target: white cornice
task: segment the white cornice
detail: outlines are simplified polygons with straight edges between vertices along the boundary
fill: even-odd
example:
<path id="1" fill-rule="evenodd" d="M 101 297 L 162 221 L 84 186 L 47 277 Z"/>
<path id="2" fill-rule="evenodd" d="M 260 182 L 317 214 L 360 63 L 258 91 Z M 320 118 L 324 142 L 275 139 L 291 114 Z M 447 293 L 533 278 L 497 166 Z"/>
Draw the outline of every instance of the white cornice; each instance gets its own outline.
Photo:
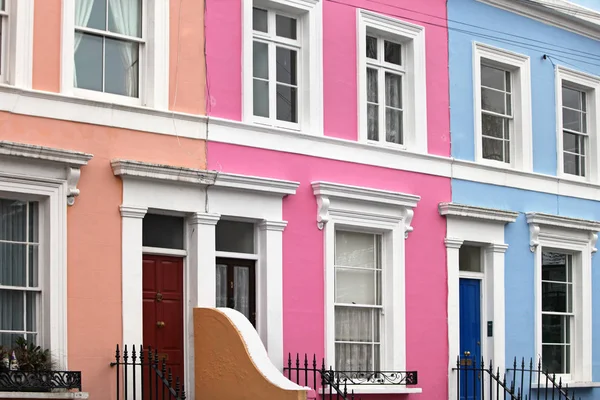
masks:
<path id="1" fill-rule="evenodd" d="M 35 145 L 19 143 L 7 141 L 0 141 L 0 155 L 28 158 L 59 163 L 63 164 L 66 166 L 75 166 L 79 167 L 87 164 L 89 160 L 93 158 L 92 154 L 69 150 L 59 149 Z"/>
<path id="2" fill-rule="evenodd" d="M 515 222 L 519 214 L 518 212 L 495 209 L 459 204 L 455 203 L 443 202 L 438 205 L 438 208 L 440 215 L 448 217 L 464 218 L 471 219 L 476 219 L 501 223 L 510 223 Z"/>
<path id="3" fill-rule="evenodd" d="M 86 153 L 69 150 L 53 148 L 29 144 L 19 143 L 7 141 L 0 141 L 0 156 L 12 157 L 24 159 L 28 162 L 32 160 L 37 160 L 51 163 L 65 171 L 64 179 L 67 185 L 67 205 L 73 205 L 76 197 L 81 193 L 77 186 L 80 178 L 81 172 L 80 168 L 86 165 L 93 155 Z"/>
<path id="4" fill-rule="evenodd" d="M 477 1 L 521 15 L 544 23 L 550 25 L 598 40 L 600 39 L 600 12 L 597 17 L 588 17 L 597 12 L 563 0 L 532 0 L 528 1 L 514 0 L 477 0 Z"/>
<path id="5" fill-rule="evenodd" d="M 396 192 L 321 181 L 312 182 L 313 192 L 317 199 L 317 225 L 319 229 L 323 229 L 326 223 L 331 219 L 331 215 L 338 215 L 353 221 L 366 220 L 388 224 L 396 224 L 403 220 L 405 237 L 414 229 L 411 225 L 414 214 L 413 209 L 420 200 L 420 196 Z"/>
<path id="6" fill-rule="evenodd" d="M 527 218 L 527 222 L 530 226 L 530 245 L 531 251 L 535 251 L 535 248 L 539 245 L 540 237 L 543 233 L 543 228 L 552 228 L 556 230 L 579 231 L 587 234 L 587 240 L 583 240 L 571 237 L 566 231 L 562 234 L 547 235 L 559 240 L 569 242 L 589 242 L 591 247 L 592 253 L 596 251 L 595 245 L 597 241 L 600 228 L 600 221 L 566 217 L 542 213 L 531 212 L 526 214 Z"/>
<path id="7" fill-rule="evenodd" d="M 178 182 L 188 184 L 197 184 L 203 186 L 213 186 L 217 187 L 241 190 L 270 193 L 278 195 L 282 195 L 295 194 L 297 188 L 300 184 L 297 182 L 258 177 L 233 174 L 190 168 L 128 160 L 117 159 L 111 161 L 114 175 L 119 176 L 126 179 L 130 177 L 139 179 Z"/>

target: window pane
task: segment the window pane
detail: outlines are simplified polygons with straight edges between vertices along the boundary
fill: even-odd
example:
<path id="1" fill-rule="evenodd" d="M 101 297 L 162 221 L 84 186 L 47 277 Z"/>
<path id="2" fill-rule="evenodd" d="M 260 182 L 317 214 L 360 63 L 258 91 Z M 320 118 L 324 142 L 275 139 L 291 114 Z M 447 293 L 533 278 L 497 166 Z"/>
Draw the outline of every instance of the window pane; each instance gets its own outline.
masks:
<path id="1" fill-rule="evenodd" d="M 403 112 L 399 110 L 388 108 L 386 108 L 386 141 L 391 143 L 403 144 Z"/>
<path id="2" fill-rule="evenodd" d="M 251 318 L 250 313 L 250 269 L 246 267 L 233 266 L 234 290 L 234 309 L 241 313 L 249 319 Z"/>
<path id="3" fill-rule="evenodd" d="M 375 37 L 367 36 L 366 39 L 366 56 L 369 58 L 373 59 L 377 59 L 377 40 Z"/>
<path id="4" fill-rule="evenodd" d="M 29 224 L 28 228 L 29 234 L 29 242 L 36 243 L 38 242 L 38 227 L 39 223 L 38 208 L 38 202 L 29 202 Z"/>
<path id="5" fill-rule="evenodd" d="M 386 72 L 385 75 L 385 86 L 386 106 L 391 107 L 398 108 L 402 108 L 402 79 L 401 75 L 394 74 Z"/>
<path id="6" fill-rule="evenodd" d="M 254 224 L 245 222 L 221 220 L 216 224 L 216 250 L 218 251 L 254 254 Z"/>
<path id="7" fill-rule="evenodd" d="M 567 361 L 570 356 L 569 346 L 557 345 L 542 345 L 542 366 L 543 370 L 551 374 L 555 373 L 556 374 L 570 373 L 570 369 Z"/>
<path id="8" fill-rule="evenodd" d="M 257 31 L 265 32 L 265 34 L 268 30 L 268 26 L 267 11 L 262 9 L 257 8 L 253 8 L 253 29 Z"/>
<path id="9" fill-rule="evenodd" d="M 106 30 L 106 22 L 107 0 L 91 0 L 93 1 L 75 0 L 75 26 L 79 26 L 92 28 L 102 30 Z"/>
<path id="10" fill-rule="evenodd" d="M 367 68 L 367 101 L 373 103 L 378 103 L 378 71 L 371 68 Z"/>
<path id="11" fill-rule="evenodd" d="M 264 117 L 269 117 L 269 85 L 268 81 L 264 81 L 255 79 L 253 81 L 253 114 L 257 116 Z"/>
<path id="12" fill-rule="evenodd" d="M 153 214 L 146 214 L 143 220 L 143 236 L 142 241 L 144 246 L 161 248 L 180 249 L 184 249 L 184 241 L 183 237 L 184 227 L 184 219 L 181 217 Z"/>
<path id="13" fill-rule="evenodd" d="M 29 245 L 29 258 L 28 262 L 29 264 L 28 269 L 29 279 L 28 277 L 29 282 L 28 283 L 29 287 L 38 287 L 38 277 L 39 271 L 38 264 L 39 266 L 39 261 L 38 257 L 39 249 L 37 245 Z"/>
<path id="14" fill-rule="evenodd" d="M 276 52 L 276 62 L 277 66 L 276 71 L 277 82 L 282 83 L 293 85 L 297 85 L 297 51 L 281 47 L 277 47 Z"/>
<path id="15" fill-rule="evenodd" d="M 563 344 L 561 343 L 569 344 L 568 340 L 570 339 L 570 318 L 572 317 L 561 315 L 542 315 L 542 342 L 550 344 Z"/>
<path id="16" fill-rule="evenodd" d="M 283 37 L 295 40 L 297 38 L 297 34 L 296 19 L 283 16 L 279 15 L 276 15 L 276 36 Z"/>
<path id="17" fill-rule="evenodd" d="M 336 306 L 335 309 L 335 341 L 368 342 L 379 342 L 379 338 L 380 310 L 378 309 Z"/>
<path id="18" fill-rule="evenodd" d="M 504 139 L 505 125 L 505 118 L 488 114 L 482 113 L 482 135 L 497 138 Z"/>
<path id="19" fill-rule="evenodd" d="M 571 110 L 563 107 L 563 125 L 564 129 L 572 130 L 578 132 L 583 132 L 582 122 L 582 114 L 578 111 Z"/>
<path id="20" fill-rule="evenodd" d="M 500 69 L 484 65 L 481 65 L 481 85 L 486 87 L 493 88 L 504 91 L 506 90 L 505 86 L 506 80 L 505 75 L 505 71 Z"/>
<path id="21" fill-rule="evenodd" d="M 504 151 L 503 147 L 505 142 L 502 140 L 495 139 L 484 137 L 482 141 L 483 158 L 493 160 L 500 161 L 504 161 Z"/>
<path id="22" fill-rule="evenodd" d="M 26 286 L 26 259 L 27 245 L 23 244 L 18 244 L 4 243 L 0 242 L 0 285 L 13 286 Z"/>
<path id="23" fill-rule="evenodd" d="M 0 241 L 2 240 L 22 242 L 26 242 L 26 232 L 27 224 L 26 220 L 27 216 L 27 203 L 22 201 L 5 199 L 0 199 Z"/>
<path id="24" fill-rule="evenodd" d="M 268 79 L 268 44 L 266 43 L 254 41 L 253 46 L 253 76 L 257 78 Z"/>
<path id="25" fill-rule="evenodd" d="M 367 104 L 367 131 L 369 140 L 378 140 L 379 136 L 379 110 L 377 105 L 371 104 Z"/>
<path id="26" fill-rule="evenodd" d="M 548 281 L 563 282 L 567 282 L 567 254 L 544 251 L 542 254 L 542 280 Z"/>
<path id="27" fill-rule="evenodd" d="M 399 44 L 387 41 L 384 41 L 384 54 L 385 52 L 384 58 L 385 62 L 392 63 L 397 65 L 401 65 L 401 45 Z"/>
<path id="28" fill-rule="evenodd" d="M 462 245 L 459 250 L 459 271 L 478 272 L 483 272 L 481 266 L 481 248 L 476 246 Z"/>
<path id="29" fill-rule="evenodd" d="M 579 176 L 585 176 L 585 168 L 584 161 L 583 157 L 576 155 L 568 153 L 564 153 L 564 173 L 571 174 Z"/>
<path id="30" fill-rule="evenodd" d="M 580 110 L 583 108 L 581 103 L 582 99 L 582 94 L 580 91 L 563 86 L 562 89 L 562 102 L 564 107 Z"/>
<path id="31" fill-rule="evenodd" d="M 106 73 L 105 80 L 105 92 L 132 97 L 138 97 L 138 80 L 139 58 L 139 45 L 136 43 L 105 38 L 105 55 L 106 59 L 105 64 Z"/>
<path id="32" fill-rule="evenodd" d="M 376 265 L 375 242 L 376 235 L 364 233 L 341 231 L 336 231 L 335 248 L 335 265 L 339 266 L 369 268 L 380 268 L 380 266 Z"/>
<path id="33" fill-rule="evenodd" d="M 373 345 L 369 344 L 358 344 L 336 343 L 335 347 L 336 361 L 336 370 L 341 371 L 371 371 L 375 369 L 373 365 Z"/>
<path id="34" fill-rule="evenodd" d="M 335 267 L 335 303 L 370 305 L 381 305 L 379 293 L 377 287 L 380 281 L 378 278 L 380 271 L 376 270 L 350 269 L 347 268 Z"/>
<path id="35" fill-rule="evenodd" d="M 567 132 L 563 132 L 563 150 L 571 153 L 582 154 L 583 152 L 583 136 Z"/>
<path id="36" fill-rule="evenodd" d="M 509 71 L 505 71 L 505 87 L 506 91 L 510 93 L 511 91 L 512 84 L 511 83 L 511 74 Z"/>
<path id="37" fill-rule="evenodd" d="M 489 111 L 501 114 L 506 114 L 506 104 L 505 93 L 501 92 L 491 89 L 483 88 L 482 86 L 481 93 L 481 98 L 482 106 L 481 104 L 483 110 Z"/>
<path id="38" fill-rule="evenodd" d="M 567 284 L 542 282 L 542 311 L 561 312 L 567 312 Z"/>
<path id="39" fill-rule="evenodd" d="M 27 316 L 26 321 L 26 331 L 36 331 L 37 327 L 37 303 L 39 294 L 35 292 L 26 292 L 26 312 Z"/>
<path id="40" fill-rule="evenodd" d="M 9 290 L 0 290 L 0 330 L 4 330 L 21 331 L 25 330 L 24 313 L 24 292 Z"/>
<path id="41" fill-rule="evenodd" d="M 101 37 L 87 34 L 75 33 L 75 59 L 74 86 L 80 88 L 98 91 L 103 91 L 103 40 Z"/>
<path id="42" fill-rule="evenodd" d="M 4 11 L 5 9 L 5 0 L 0 0 L 0 10 Z"/>
<path id="43" fill-rule="evenodd" d="M 281 121 L 286 121 L 296 123 L 297 121 L 297 88 L 278 84 L 277 87 L 277 119 Z"/>
<path id="44" fill-rule="evenodd" d="M 109 31 L 132 37 L 141 37 L 141 23 L 142 19 L 141 12 L 142 9 L 141 4 L 142 0 L 109 0 L 108 26 Z"/>
<path id="45" fill-rule="evenodd" d="M 227 265 L 217 264 L 216 267 L 216 307 L 227 307 L 227 287 L 228 289 Z"/>

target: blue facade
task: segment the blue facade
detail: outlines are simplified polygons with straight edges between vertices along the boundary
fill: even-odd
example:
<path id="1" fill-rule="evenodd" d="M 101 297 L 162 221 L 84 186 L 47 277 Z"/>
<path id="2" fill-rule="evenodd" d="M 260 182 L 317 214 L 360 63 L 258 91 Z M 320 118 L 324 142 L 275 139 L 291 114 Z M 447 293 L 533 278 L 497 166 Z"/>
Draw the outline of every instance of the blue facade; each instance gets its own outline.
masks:
<path id="1" fill-rule="evenodd" d="M 532 162 L 534 173 L 557 176 L 556 78 L 555 65 L 600 77 L 600 42 L 475 0 L 448 0 L 450 94 L 452 155 L 456 159 L 475 161 L 473 42 L 478 42 L 528 56 L 530 60 L 531 76 Z M 529 248 L 530 232 L 525 213 L 537 212 L 596 221 L 600 221 L 600 202 L 579 198 L 576 191 L 569 197 L 502 186 L 452 179 L 452 201 L 456 203 L 519 212 L 518 220 L 505 226 L 505 243 L 509 246 L 505 254 L 505 333 L 507 362 L 515 357 L 538 358 L 535 352 L 535 290 L 534 255 Z M 592 377 L 594 382 L 600 382 L 600 256 L 593 252 L 592 257 Z M 600 398 L 600 388 L 578 388 L 576 392 L 583 399 Z M 599 8 L 596 0 L 587 1 L 579 0 L 580 5 L 589 6 L 593 3 Z M 597 54 L 597 59 L 590 59 L 578 53 Z M 544 53 L 551 57 L 543 59 Z"/>

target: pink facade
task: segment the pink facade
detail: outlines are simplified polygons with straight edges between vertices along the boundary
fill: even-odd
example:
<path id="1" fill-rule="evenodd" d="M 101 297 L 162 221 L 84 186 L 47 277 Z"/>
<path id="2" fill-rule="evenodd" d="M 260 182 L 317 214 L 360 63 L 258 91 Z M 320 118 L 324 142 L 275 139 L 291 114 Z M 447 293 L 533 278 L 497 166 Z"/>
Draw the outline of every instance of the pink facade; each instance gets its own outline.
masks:
<path id="1" fill-rule="evenodd" d="M 289 180 L 301 183 L 295 194 L 283 199 L 283 218 L 289 222 L 283 233 L 283 291 L 284 353 L 316 353 L 320 358 L 325 352 L 325 313 L 324 236 L 316 224 L 317 205 L 310 182 L 323 181 L 419 195 L 421 199 L 414 211 L 413 230 L 406 241 L 406 304 L 406 366 L 408 370 L 417 370 L 422 394 L 402 395 L 409 398 L 436 399 L 447 398 L 448 351 L 447 334 L 446 282 L 445 219 L 438 214 L 438 203 L 451 200 L 450 179 L 376 166 L 216 142 L 209 138 L 207 159 L 209 169 L 232 173 Z M 432 16 L 446 18 L 445 1 L 440 0 L 424 2 L 396 1 L 390 7 L 371 1 L 323 1 L 323 123 L 325 136 L 354 141 L 359 140 L 358 128 L 357 37 L 357 7 L 390 16 L 425 27 L 426 52 L 427 138 L 428 153 L 449 157 L 448 77 L 447 72 L 447 30 L 437 26 L 445 22 Z M 208 0 L 206 13 L 207 71 L 210 102 L 208 113 L 212 117 L 242 121 L 242 15 L 241 2 L 237 0 Z M 403 151 L 398 151 L 396 157 L 403 158 Z M 315 139 L 314 146 L 320 146 L 320 141 Z M 395 398 L 393 394 L 378 397 Z"/>

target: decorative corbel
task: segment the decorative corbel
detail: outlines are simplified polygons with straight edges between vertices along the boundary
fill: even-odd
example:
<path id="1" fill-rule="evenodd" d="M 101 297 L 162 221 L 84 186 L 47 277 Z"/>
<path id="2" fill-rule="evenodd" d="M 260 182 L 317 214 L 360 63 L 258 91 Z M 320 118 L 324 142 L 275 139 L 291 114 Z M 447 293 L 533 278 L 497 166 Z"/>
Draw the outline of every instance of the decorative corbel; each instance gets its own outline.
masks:
<path id="1" fill-rule="evenodd" d="M 79 167 L 67 167 L 67 204 L 70 206 L 74 205 L 75 197 L 80 194 L 80 190 L 77 187 L 81 172 Z"/>
<path id="2" fill-rule="evenodd" d="M 598 239 L 598 235 L 597 233 L 592 231 L 592 232 L 589 233 L 590 244 L 591 248 L 591 252 L 594 253 L 597 251 L 596 244 L 596 243 Z"/>
<path id="3" fill-rule="evenodd" d="M 530 232 L 530 251 L 534 253 L 536 249 L 539 244 L 539 237 L 540 229 L 539 225 L 535 224 L 530 224 L 529 228 Z"/>
<path id="4" fill-rule="evenodd" d="M 405 235 L 405 239 L 407 239 L 410 232 L 412 232 L 414 228 L 411 225 L 412 220 L 414 216 L 414 212 L 412 208 L 409 208 L 405 207 L 403 212 L 404 226 L 405 230 L 404 235 Z"/>
<path id="5" fill-rule="evenodd" d="M 318 196 L 317 201 L 317 226 L 319 230 L 322 230 L 327 222 L 330 220 L 329 210 L 330 206 L 330 201 L 328 197 L 322 196 Z"/>

